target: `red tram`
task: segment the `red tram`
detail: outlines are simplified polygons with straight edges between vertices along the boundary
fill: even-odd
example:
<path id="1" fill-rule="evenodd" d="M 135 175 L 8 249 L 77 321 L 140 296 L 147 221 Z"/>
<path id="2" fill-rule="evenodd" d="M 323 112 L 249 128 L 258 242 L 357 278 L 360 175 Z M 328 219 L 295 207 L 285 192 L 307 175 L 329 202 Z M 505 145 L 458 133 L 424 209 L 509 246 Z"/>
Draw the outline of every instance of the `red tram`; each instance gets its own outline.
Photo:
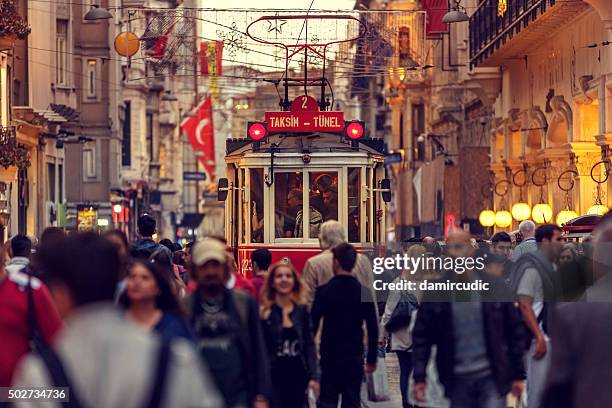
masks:
<path id="1" fill-rule="evenodd" d="M 320 225 L 331 218 L 343 224 L 348 241 L 363 249 L 385 241 L 385 203 L 390 200 L 389 180 L 384 178 L 384 144 L 382 140 L 367 137 L 363 123 L 358 121 L 344 121 L 342 112 L 320 111 L 316 100 L 308 96 L 300 96 L 292 102 L 290 111 L 267 112 L 265 122 L 250 122 L 246 138 L 228 140 L 226 148 L 227 178 L 219 181 L 219 199 L 225 202 L 225 231 L 227 240 L 237 253 L 239 267 L 244 275 L 251 276 L 250 253 L 258 248 L 269 248 L 275 261 L 287 256 L 300 271 L 308 258 L 320 252 L 318 238 Z"/>

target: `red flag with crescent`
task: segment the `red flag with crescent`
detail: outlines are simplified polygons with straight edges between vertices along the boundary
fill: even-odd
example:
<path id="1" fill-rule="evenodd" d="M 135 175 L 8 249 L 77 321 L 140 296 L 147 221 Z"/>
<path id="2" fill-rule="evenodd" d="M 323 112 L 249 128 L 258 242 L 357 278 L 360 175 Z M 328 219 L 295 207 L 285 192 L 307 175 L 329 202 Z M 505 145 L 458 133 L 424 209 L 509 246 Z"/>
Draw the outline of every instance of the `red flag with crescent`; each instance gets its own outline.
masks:
<path id="1" fill-rule="evenodd" d="M 190 143 L 198 159 L 204 167 L 208 175 L 208 180 L 215 181 L 215 158 L 214 131 L 212 109 L 212 102 L 210 96 L 198 105 L 193 116 L 189 116 L 180 124 L 183 131 L 187 136 Z"/>

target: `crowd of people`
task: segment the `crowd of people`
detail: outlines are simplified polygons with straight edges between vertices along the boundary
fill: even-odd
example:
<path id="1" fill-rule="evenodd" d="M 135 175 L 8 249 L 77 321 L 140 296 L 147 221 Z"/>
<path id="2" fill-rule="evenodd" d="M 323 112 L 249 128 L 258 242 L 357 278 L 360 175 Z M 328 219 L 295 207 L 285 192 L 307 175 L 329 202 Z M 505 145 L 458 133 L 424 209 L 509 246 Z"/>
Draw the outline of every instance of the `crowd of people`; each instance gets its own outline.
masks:
<path id="1" fill-rule="evenodd" d="M 346 407 L 359 406 L 362 376 L 376 368 L 378 325 L 374 300 L 362 302 L 363 287 L 350 271 L 365 258 L 346 242 L 343 227 L 335 220 L 321 226 L 320 237 L 325 246 L 324 277 L 313 268 L 308 274 L 313 281 L 306 283 L 287 257 L 273 264 L 270 252 L 263 248 L 252 253 L 254 277 L 250 281 L 239 273 L 231 250 L 221 237 L 206 237 L 183 248 L 167 241 L 154 242 L 155 218 L 145 214 L 137 221 L 140 238 L 130 244 L 122 231 L 111 231 L 104 234 L 82 233 L 69 236 L 56 229 L 52 237 L 33 248 L 31 239 L 20 234 L 4 245 L 0 266 L 0 337 L 7 340 L 0 349 L 0 387 L 69 387 L 71 407 L 127 407 L 302 407 L 317 400 L 321 407 L 337 407 L 339 398 Z M 314 336 L 321 325 L 322 335 L 318 352 Z M 16 402 L 14 406 L 38 406 L 34 401 Z M 364 345 L 364 323 L 369 341 Z"/>
<path id="2" fill-rule="evenodd" d="M 323 223 L 318 233 L 322 252 L 308 260 L 299 272 L 288 257 L 274 263 L 268 249 L 257 249 L 251 256 L 253 277 L 248 279 L 239 272 L 231 249 L 221 237 L 206 237 L 183 247 L 166 239 L 155 243 L 156 219 L 146 214 L 138 218 L 139 239 L 130 243 L 122 231 L 68 235 L 58 228 L 47 228 L 35 247 L 29 237 L 17 235 L 3 246 L 0 256 L 0 387 L 69 387 L 71 407 L 209 407 L 300 408 L 306 406 L 360 408 L 364 375 L 375 372 L 381 348 L 396 353 L 400 368 L 400 389 L 403 407 L 505 408 L 509 392 L 519 401 L 526 398 L 527 407 L 607 407 L 612 405 L 612 356 L 605 352 L 612 334 L 608 321 L 612 313 L 612 303 L 596 304 L 582 300 L 612 300 L 611 257 L 607 242 L 612 242 L 612 220 L 605 218 L 581 248 L 564 243 L 559 227 L 521 222 L 519 239 L 503 232 L 493 235 L 489 242 L 474 239 L 466 232 L 453 232 L 442 242 L 429 237 L 411 239 L 406 250 L 408 257 L 460 258 L 483 257 L 485 269 L 448 270 L 391 271 L 384 279 L 397 282 L 401 280 L 480 281 L 488 283 L 488 291 L 374 291 L 372 265 L 367 256 L 348 244 L 343 225 L 332 219 Z M 15 402 L 15 406 L 49 406 L 44 402 Z"/>

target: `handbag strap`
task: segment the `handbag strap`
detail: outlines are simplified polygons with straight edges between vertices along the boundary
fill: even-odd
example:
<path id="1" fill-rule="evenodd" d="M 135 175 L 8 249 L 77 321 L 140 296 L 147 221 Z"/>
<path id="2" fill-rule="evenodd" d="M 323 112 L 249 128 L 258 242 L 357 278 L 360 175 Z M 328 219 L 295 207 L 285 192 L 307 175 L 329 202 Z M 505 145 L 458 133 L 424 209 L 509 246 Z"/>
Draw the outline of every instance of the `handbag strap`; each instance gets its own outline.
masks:
<path id="1" fill-rule="evenodd" d="M 168 370 L 170 366 L 171 354 L 171 343 L 167 340 L 162 340 L 159 349 L 157 363 L 154 380 L 153 379 L 151 394 L 149 402 L 146 406 L 149 408 L 157 408 L 161 407 L 166 388 L 167 388 L 166 384 L 168 379 Z"/>
<path id="2" fill-rule="evenodd" d="M 38 354 L 42 359 L 51 377 L 54 387 L 68 388 L 68 401 L 62 402 L 61 405 L 64 408 L 85 408 L 78 397 L 75 388 L 69 379 L 59 356 L 51 347 L 44 347 L 38 350 Z"/>
<path id="3" fill-rule="evenodd" d="M 28 277 L 26 289 L 27 299 L 28 304 L 27 315 L 30 349 L 34 351 L 38 351 L 47 346 L 46 342 L 43 337 L 38 322 L 32 285 L 32 275 L 26 271 Z"/>

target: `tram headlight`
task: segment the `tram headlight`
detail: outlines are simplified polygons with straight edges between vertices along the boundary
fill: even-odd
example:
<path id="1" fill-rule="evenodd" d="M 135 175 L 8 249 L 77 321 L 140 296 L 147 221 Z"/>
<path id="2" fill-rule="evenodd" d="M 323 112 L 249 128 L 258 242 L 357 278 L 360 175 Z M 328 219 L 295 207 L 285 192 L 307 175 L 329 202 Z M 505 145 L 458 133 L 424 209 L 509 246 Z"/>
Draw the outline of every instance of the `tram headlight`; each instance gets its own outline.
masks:
<path id="1" fill-rule="evenodd" d="M 345 133 L 348 138 L 352 140 L 356 140 L 361 138 L 364 134 L 364 121 L 346 121 L 345 124 Z"/>
<path id="2" fill-rule="evenodd" d="M 247 135 L 251 140 L 259 141 L 266 137 L 267 133 L 267 130 L 265 122 L 248 122 L 248 128 Z"/>

